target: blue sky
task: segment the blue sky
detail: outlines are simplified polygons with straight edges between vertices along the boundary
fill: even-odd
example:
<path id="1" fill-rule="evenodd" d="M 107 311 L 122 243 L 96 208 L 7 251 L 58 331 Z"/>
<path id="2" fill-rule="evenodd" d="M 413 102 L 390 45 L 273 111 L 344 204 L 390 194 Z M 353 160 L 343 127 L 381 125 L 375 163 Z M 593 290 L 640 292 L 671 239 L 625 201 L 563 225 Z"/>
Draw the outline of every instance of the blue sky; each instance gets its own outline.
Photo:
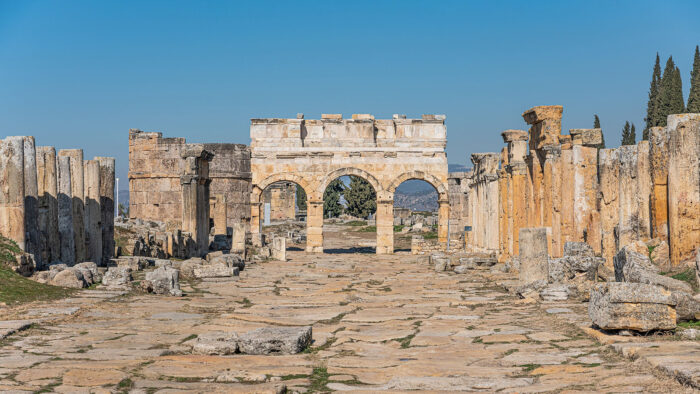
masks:
<path id="1" fill-rule="evenodd" d="M 249 143 L 249 119 L 253 117 L 294 117 L 299 111 L 314 119 L 322 113 L 371 113 L 378 117 L 389 117 L 395 112 L 418 118 L 423 112 L 447 114 L 449 163 L 467 164 L 470 153 L 501 150 L 500 131 L 510 128 L 526 129 L 520 113 L 535 105 L 564 104 L 564 129 L 592 126 L 593 113 L 599 113 L 609 148 L 619 145 L 619 133 L 626 119 L 635 123 L 641 136 L 649 81 L 656 51 L 664 58 L 672 54 L 681 70 L 686 97 L 694 47 L 700 43 L 700 1 L 553 1 L 549 2 L 399 1 L 238 2 L 230 1 L 0 1 L 0 135 L 35 135 L 39 145 L 84 149 L 86 156 L 115 156 L 122 189 L 127 188 L 128 128 L 137 128 L 185 138 L 192 142 L 224 142 Z"/>

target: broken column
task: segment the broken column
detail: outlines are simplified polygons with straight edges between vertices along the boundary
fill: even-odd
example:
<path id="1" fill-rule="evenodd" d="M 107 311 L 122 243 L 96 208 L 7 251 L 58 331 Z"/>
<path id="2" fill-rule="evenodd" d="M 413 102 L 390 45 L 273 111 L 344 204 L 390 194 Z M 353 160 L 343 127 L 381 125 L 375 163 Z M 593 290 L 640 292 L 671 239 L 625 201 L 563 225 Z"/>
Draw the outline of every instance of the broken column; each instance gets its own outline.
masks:
<path id="1" fill-rule="evenodd" d="M 57 152 L 59 156 L 70 157 L 70 174 L 72 194 L 73 214 L 73 228 L 75 251 L 75 262 L 83 262 L 85 258 L 85 234 L 84 211 L 84 182 L 83 153 L 82 149 L 68 149 Z"/>
<path id="2" fill-rule="evenodd" d="M 537 281 L 543 281 L 547 282 L 549 277 L 548 258 L 548 245 L 547 228 L 541 227 L 537 228 L 521 228 L 519 234 L 519 259 L 520 263 L 519 270 L 519 279 L 522 284 L 528 284 Z"/>
<path id="3" fill-rule="evenodd" d="M 498 177 L 497 173 L 498 169 L 499 159 L 498 154 L 494 153 L 476 153 L 471 155 L 471 159 L 474 166 L 474 174 L 472 180 L 472 186 L 475 190 L 476 197 L 474 215 L 475 215 L 473 232 L 474 236 L 474 244 L 478 250 L 485 251 L 498 251 L 499 243 L 498 210 L 499 206 Z"/>
<path id="4" fill-rule="evenodd" d="M 26 251 L 34 255 L 35 261 L 39 265 L 46 261 L 42 259 L 41 235 L 40 235 L 38 217 L 38 192 L 37 175 L 36 158 L 35 139 L 31 136 L 24 136 L 24 170 L 25 214 Z"/>
<path id="5" fill-rule="evenodd" d="M 561 154 L 559 162 L 559 184 L 562 185 L 560 192 L 561 207 L 560 216 L 560 234 L 561 243 L 576 241 L 575 233 L 574 188 L 572 184 L 574 177 L 573 152 L 573 146 L 570 135 L 560 135 L 561 149 Z"/>
<path id="6" fill-rule="evenodd" d="M 597 193 L 597 149 L 595 148 L 582 145 L 573 145 L 573 168 L 574 176 L 573 180 L 574 194 L 574 241 L 587 241 L 586 236 L 590 221 L 590 215 L 596 208 L 595 204 Z M 594 250 L 600 251 L 600 246 L 596 247 L 594 245 Z"/>
<path id="7" fill-rule="evenodd" d="M 650 145 L 649 141 L 642 140 L 637 145 L 637 200 L 639 216 L 638 219 L 638 236 L 643 240 L 648 240 L 651 236 L 650 221 L 651 223 L 650 212 L 650 200 L 652 192 L 652 187 L 650 165 Z"/>
<path id="8" fill-rule="evenodd" d="M 42 262 L 51 262 L 60 260 L 60 244 L 58 226 L 58 217 L 56 151 L 54 147 L 36 147 L 36 153 L 38 196 L 38 220 L 39 228 L 42 240 L 41 243 L 42 247 L 41 258 Z"/>
<path id="9" fill-rule="evenodd" d="M 667 125 L 669 132 L 668 194 L 669 240 L 671 264 L 676 266 L 692 258 L 696 247 L 700 244 L 700 114 L 683 114 L 679 115 L 669 115 Z"/>
<path id="10" fill-rule="evenodd" d="M 86 260 L 102 266 L 102 215 L 100 203 L 100 164 L 98 160 L 86 160 L 84 166 L 84 186 L 85 216 Z"/>
<path id="11" fill-rule="evenodd" d="M 209 206 L 210 192 L 209 163 L 214 155 L 207 151 L 199 144 L 186 145 L 180 156 L 185 160 L 183 172 L 180 178 L 182 189 L 182 225 L 183 231 L 190 232 L 196 244 L 196 254 L 203 255 L 208 252 L 209 238 Z"/>
<path id="12" fill-rule="evenodd" d="M 649 132 L 650 154 L 650 167 L 652 188 L 651 199 L 651 236 L 654 238 L 661 238 L 668 241 L 668 208 L 667 193 L 669 149 L 668 151 L 669 134 L 668 129 L 664 127 L 652 127 Z"/>
<path id="13" fill-rule="evenodd" d="M 619 158 L 617 149 L 600 149 L 598 158 L 599 194 L 598 206 L 601 220 L 601 256 L 605 258 L 607 267 L 612 270 L 613 258 L 617 250 L 615 238 L 615 230 L 619 222 Z"/>
<path id="14" fill-rule="evenodd" d="M 314 253 L 323 253 L 323 199 L 313 199 L 311 196 L 307 202 L 307 232 L 306 251 Z"/>
<path id="15" fill-rule="evenodd" d="M 511 200 L 511 209 L 512 225 L 510 225 L 510 230 L 512 234 L 512 250 L 514 254 L 519 253 L 519 230 L 527 226 L 527 213 L 526 188 L 527 166 L 525 159 L 527 152 L 527 143 L 528 133 L 522 130 L 507 130 L 502 133 L 503 140 L 508 144 L 508 164 L 505 170 L 508 172 L 510 180 L 509 200 Z"/>
<path id="16" fill-rule="evenodd" d="M 619 202 L 619 215 L 617 245 L 617 250 L 638 239 L 638 234 L 639 208 L 637 198 L 638 194 L 637 181 L 637 149 L 636 145 L 624 145 L 618 148 L 619 160 L 619 175 L 618 180 L 619 190 L 618 194 Z"/>
<path id="17" fill-rule="evenodd" d="M 272 242 L 271 255 L 272 259 L 278 261 L 286 261 L 286 237 L 274 237 Z"/>
<path id="18" fill-rule="evenodd" d="M 376 215 L 376 229 L 377 235 L 376 254 L 391 254 L 394 252 L 393 243 L 393 199 L 385 198 L 377 198 Z"/>
<path id="19" fill-rule="evenodd" d="M 67 156 L 57 156 L 57 162 L 58 184 L 58 227 L 60 247 L 60 261 L 65 264 L 71 266 L 75 264 L 75 245 L 72 192 L 71 181 L 71 159 Z"/>
<path id="20" fill-rule="evenodd" d="M 111 157 L 94 157 L 99 163 L 100 173 L 99 177 L 100 183 L 99 193 L 100 197 L 100 201 L 102 236 L 102 265 L 106 265 L 113 256 L 115 251 L 114 230 L 114 196 L 115 174 L 115 159 Z"/>
<path id="21" fill-rule="evenodd" d="M 0 152 L 0 234 L 16 242 L 20 249 L 25 250 L 25 215 L 24 166 L 24 138 L 20 136 L 10 136 L 1 141 Z"/>

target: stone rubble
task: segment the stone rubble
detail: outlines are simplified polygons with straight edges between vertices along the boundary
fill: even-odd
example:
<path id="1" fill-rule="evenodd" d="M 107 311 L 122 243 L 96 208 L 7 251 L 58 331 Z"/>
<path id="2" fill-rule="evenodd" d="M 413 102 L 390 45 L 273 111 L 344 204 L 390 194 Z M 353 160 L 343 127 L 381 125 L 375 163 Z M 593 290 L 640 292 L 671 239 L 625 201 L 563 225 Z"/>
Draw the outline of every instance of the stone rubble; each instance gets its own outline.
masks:
<path id="1" fill-rule="evenodd" d="M 605 330 L 632 330 L 645 332 L 655 330 L 668 330 L 676 328 L 676 312 L 675 308 L 676 302 L 670 292 L 660 287 L 647 284 L 619 282 L 596 284 L 591 291 L 589 306 L 589 315 L 594 325 Z"/>

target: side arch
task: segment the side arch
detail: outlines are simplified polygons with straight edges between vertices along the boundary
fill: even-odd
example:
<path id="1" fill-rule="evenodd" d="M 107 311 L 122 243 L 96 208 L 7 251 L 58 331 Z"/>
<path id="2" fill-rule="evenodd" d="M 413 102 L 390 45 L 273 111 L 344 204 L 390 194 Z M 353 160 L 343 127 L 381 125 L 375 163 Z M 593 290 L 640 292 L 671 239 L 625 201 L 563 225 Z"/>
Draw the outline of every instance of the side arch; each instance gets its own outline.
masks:
<path id="1" fill-rule="evenodd" d="M 351 175 L 358 176 L 364 179 L 369 182 L 374 189 L 375 193 L 380 194 L 383 190 L 379 181 L 371 174 L 366 171 L 353 167 L 347 167 L 343 168 L 337 169 L 327 174 L 322 180 L 319 189 L 322 193 L 330 183 L 332 181 L 342 176 L 346 176 Z"/>
<path id="2" fill-rule="evenodd" d="M 308 182 L 302 177 L 296 174 L 290 173 L 277 173 L 267 177 L 258 183 L 252 185 L 251 202 L 256 203 L 260 202 L 260 199 L 263 191 L 269 186 L 277 182 L 281 182 L 286 181 L 295 183 L 304 189 L 308 197 L 313 191 Z"/>
<path id="3" fill-rule="evenodd" d="M 387 187 L 387 191 L 392 195 L 394 194 L 397 187 L 405 181 L 413 179 L 422 180 L 432 185 L 436 190 L 438 194 L 438 199 L 447 201 L 448 197 L 447 187 L 435 176 L 421 171 L 411 171 L 402 174 L 393 180 L 391 184 Z"/>

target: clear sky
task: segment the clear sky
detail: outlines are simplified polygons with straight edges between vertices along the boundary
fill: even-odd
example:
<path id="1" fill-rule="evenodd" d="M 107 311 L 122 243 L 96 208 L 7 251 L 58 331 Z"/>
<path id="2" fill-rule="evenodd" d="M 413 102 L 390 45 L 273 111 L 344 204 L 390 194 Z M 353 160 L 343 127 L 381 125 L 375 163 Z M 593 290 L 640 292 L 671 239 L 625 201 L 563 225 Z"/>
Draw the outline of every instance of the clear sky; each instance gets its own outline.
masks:
<path id="1" fill-rule="evenodd" d="M 128 128 L 163 132 L 166 136 L 187 138 L 191 142 L 222 142 L 249 143 L 249 119 L 255 117 L 293 117 L 299 112 L 316 119 L 323 113 L 368 113 L 387 118 L 395 112 L 418 118 L 423 113 L 447 114 L 448 162 L 467 164 L 469 153 L 501 150 L 500 131 L 510 128 L 526 129 L 520 113 L 535 105 L 564 104 L 563 129 L 592 127 L 594 112 L 600 115 L 608 147 L 618 146 L 624 120 L 634 121 L 641 137 L 650 77 L 657 50 L 664 60 L 672 54 L 682 73 L 686 98 L 694 48 L 700 43 L 700 1 L 406 1 L 182 1 L 0 1 L 0 135 L 35 135 L 39 145 L 84 149 L 86 157 L 116 156 L 121 189 L 127 189 Z"/>

